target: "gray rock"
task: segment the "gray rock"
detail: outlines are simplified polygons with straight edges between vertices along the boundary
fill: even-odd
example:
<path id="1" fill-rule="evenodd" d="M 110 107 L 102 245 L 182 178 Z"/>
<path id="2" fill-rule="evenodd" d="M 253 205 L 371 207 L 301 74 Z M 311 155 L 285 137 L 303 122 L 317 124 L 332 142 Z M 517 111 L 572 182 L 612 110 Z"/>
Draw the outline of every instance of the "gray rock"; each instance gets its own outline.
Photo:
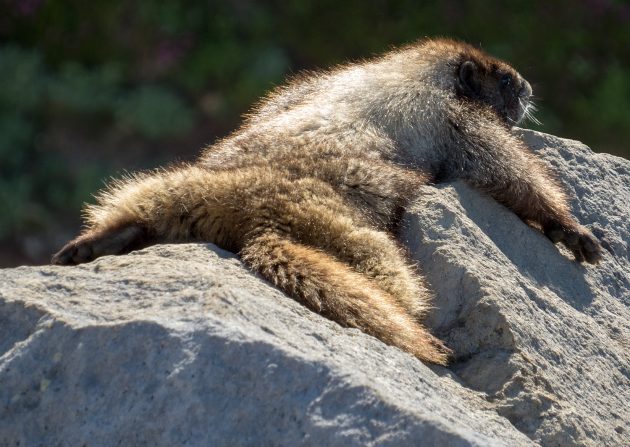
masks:
<path id="1" fill-rule="evenodd" d="M 606 251 L 603 262 L 596 266 L 575 263 L 568 251 L 554 246 L 541 234 L 531 229 L 506 208 L 462 183 L 447 184 L 425 190 L 407 216 L 403 237 L 426 274 L 436 293 L 436 307 L 429 320 L 430 326 L 457 352 L 458 360 L 449 367 L 466 387 L 483 392 L 499 414 L 507 418 L 516 428 L 543 445 L 630 445 L 630 350 L 630 161 L 605 154 L 595 154 L 583 144 L 531 131 L 522 131 L 526 140 L 560 175 L 561 181 L 574 198 L 572 208 L 578 220 L 600 238 Z"/>
<path id="2" fill-rule="evenodd" d="M 159 245 L 121 257 L 106 257 L 81 267 L 23 267 L 0 271 L 0 445 L 41 446 L 68 445 L 344 445 L 624 445 L 628 439 L 630 287 L 630 162 L 609 155 L 594 154 L 582 144 L 528 131 L 525 138 L 557 170 L 576 200 L 572 203 L 576 216 L 600 237 L 607 251 L 600 266 L 581 266 L 501 206 L 459 182 L 425 189 L 406 217 L 403 236 L 436 291 L 436 307 L 428 322 L 459 356 L 449 369 L 424 365 L 411 356 L 355 330 L 345 329 L 307 310 L 247 271 L 235 256 L 209 244 Z"/>

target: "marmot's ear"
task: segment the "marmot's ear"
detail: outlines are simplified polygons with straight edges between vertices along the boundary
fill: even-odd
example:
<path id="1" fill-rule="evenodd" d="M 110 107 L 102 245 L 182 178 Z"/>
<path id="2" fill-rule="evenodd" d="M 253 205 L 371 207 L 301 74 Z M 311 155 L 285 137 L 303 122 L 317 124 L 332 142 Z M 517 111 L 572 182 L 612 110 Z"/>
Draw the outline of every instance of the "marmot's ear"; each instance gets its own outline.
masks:
<path id="1" fill-rule="evenodd" d="M 466 96 L 475 96 L 479 94 L 481 86 L 478 77 L 478 66 L 473 62 L 469 60 L 461 63 L 459 70 L 458 89 L 460 93 Z"/>

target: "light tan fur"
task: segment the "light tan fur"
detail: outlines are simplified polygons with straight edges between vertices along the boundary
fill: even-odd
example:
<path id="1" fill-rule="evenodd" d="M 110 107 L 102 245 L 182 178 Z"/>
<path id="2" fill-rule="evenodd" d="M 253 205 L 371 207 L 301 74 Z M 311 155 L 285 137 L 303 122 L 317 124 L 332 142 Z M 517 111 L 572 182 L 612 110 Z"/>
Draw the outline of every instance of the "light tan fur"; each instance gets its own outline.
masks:
<path id="1" fill-rule="evenodd" d="M 466 44 L 443 39 L 422 41 L 378 58 L 299 78 L 270 94 L 249 115 L 240 130 L 205 150 L 197 163 L 130 177 L 113 183 L 86 212 L 87 230 L 53 257 L 54 264 L 77 264 L 108 254 L 119 254 L 158 242 L 208 241 L 240 254 L 244 263 L 307 307 L 348 327 L 355 327 L 430 362 L 445 364 L 449 351 L 420 324 L 421 318 L 430 304 L 430 295 L 417 268 L 410 265 L 395 239 L 399 219 L 409 199 L 428 183 L 461 178 L 512 209 L 526 222 L 543 231 L 553 242 L 562 242 L 575 253 L 576 259 L 596 262 L 602 254 L 597 240 L 570 215 L 566 195 L 547 167 L 511 131 L 511 126 L 528 114 L 531 87 L 513 68 Z"/>

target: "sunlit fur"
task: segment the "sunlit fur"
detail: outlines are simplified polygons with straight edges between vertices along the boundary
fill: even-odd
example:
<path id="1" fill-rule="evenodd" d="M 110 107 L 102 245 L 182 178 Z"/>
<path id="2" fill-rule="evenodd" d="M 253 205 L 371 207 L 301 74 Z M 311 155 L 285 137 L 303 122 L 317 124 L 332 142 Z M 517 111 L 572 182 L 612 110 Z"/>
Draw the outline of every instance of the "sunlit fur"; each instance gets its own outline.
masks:
<path id="1" fill-rule="evenodd" d="M 304 75 L 271 93 L 247 117 L 243 125 L 230 136 L 205 149 L 197 163 L 136 175 L 113 183 L 86 212 L 87 229 L 53 258 L 55 264 L 83 263 L 106 254 L 118 254 L 159 242 L 208 241 L 240 254 L 244 263 L 301 303 L 344 326 L 356 327 L 429 362 L 445 364 L 449 351 L 420 324 L 421 318 L 430 304 L 430 295 L 416 266 L 411 266 L 395 239 L 399 219 L 409 200 L 429 183 L 462 178 L 510 208 L 526 222 L 543 231 L 555 242 L 564 242 L 579 259 L 595 263 L 600 257 L 599 243 L 570 215 L 566 195 L 548 169 L 510 129 L 510 122 L 529 115 L 531 87 L 512 67 L 470 46 L 450 40 L 426 40 L 366 61 L 342 66 L 330 71 Z M 468 68 L 466 82 L 462 82 L 460 67 L 469 60 Z M 505 88 L 498 85 L 506 75 L 510 76 Z"/>

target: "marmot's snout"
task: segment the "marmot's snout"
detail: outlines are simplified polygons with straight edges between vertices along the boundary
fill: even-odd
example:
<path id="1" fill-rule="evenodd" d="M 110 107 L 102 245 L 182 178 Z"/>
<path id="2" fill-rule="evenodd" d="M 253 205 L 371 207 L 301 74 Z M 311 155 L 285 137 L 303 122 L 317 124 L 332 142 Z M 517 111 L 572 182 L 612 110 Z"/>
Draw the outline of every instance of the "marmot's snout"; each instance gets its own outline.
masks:
<path id="1" fill-rule="evenodd" d="M 519 91 L 518 96 L 521 100 L 529 100 L 533 93 L 531 86 L 527 80 L 523 79 L 522 81 L 522 85 Z"/>

